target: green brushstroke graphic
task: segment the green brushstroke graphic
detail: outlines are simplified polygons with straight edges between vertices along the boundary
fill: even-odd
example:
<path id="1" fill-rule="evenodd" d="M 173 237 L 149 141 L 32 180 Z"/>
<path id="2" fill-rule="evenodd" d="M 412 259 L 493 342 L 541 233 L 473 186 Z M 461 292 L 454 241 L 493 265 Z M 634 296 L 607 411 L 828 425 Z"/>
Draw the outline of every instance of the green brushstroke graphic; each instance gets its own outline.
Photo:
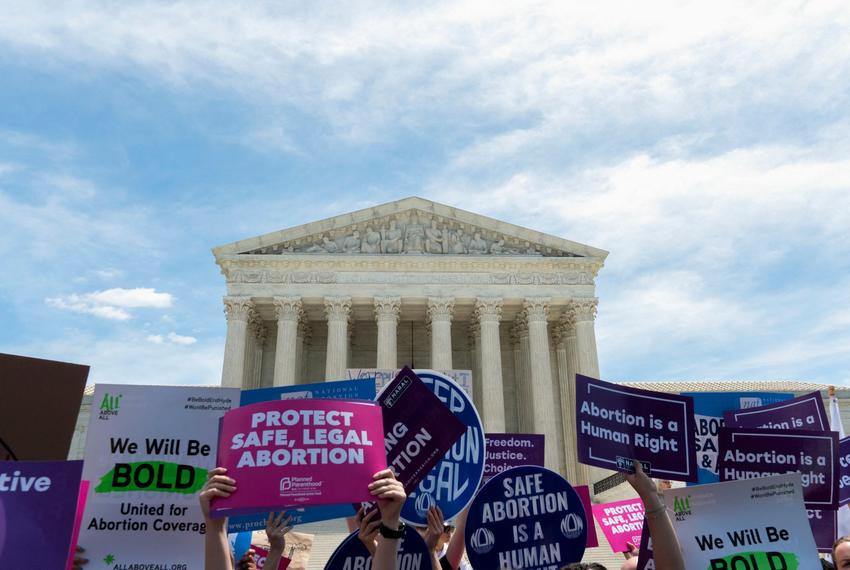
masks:
<path id="1" fill-rule="evenodd" d="M 188 466 L 170 462 L 156 461 L 145 461 L 140 462 L 120 464 L 130 466 L 129 484 L 120 486 L 114 486 L 115 474 L 115 467 L 101 477 L 99 483 L 95 489 L 95 493 L 132 492 L 154 492 L 192 494 L 197 493 L 203 486 L 207 477 L 207 470 L 202 468 Z M 188 481 L 187 468 L 193 473 L 191 485 L 180 488 L 175 487 L 179 467 L 181 467 L 181 481 Z M 149 466 L 153 471 L 146 471 L 141 481 L 145 486 L 138 486 L 133 475 L 142 466 Z M 156 486 L 157 479 L 171 486 L 166 488 Z M 151 472 L 154 477 L 149 477 Z"/>
<path id="2" fill-rule="evenodd" d="M 770 551 L 764 552 L 753 551 L 755 552 L 741 552 L 729 555 L 722 558 L 712 559 L 709 564 L 707 570 L 720 570 L 736 568 L 748 568 L 754 570 L 797 570 L 799 565 L 797 557 L 794 553 Z"/>

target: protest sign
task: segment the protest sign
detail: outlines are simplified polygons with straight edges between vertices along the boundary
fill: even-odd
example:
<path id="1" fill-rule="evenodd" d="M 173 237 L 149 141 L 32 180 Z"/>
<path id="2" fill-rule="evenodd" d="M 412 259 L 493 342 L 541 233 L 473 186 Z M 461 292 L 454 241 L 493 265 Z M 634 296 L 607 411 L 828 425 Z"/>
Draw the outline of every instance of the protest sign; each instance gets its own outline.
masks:
<path id="1" fill-rule="evenodd" d="M 254 552 L 253 559 L 258 570 L 262 570 L 266 568 L 266 562 L 268 558 L 269 552 L 267 549 L 256 545 L 252 545 L 251 548 Z M 268 570 L 287 570 L 290 566 L 290 561 L 286 556 L 282 556 L 278 568 L 274 569 L 269 566 Z"/>
<path id="2" fill-rule="evenodd" d="M 374 400 L 377 393 L 375 379 L 370 377 L 354 380 L 329 381 L 307 384 L 302 384 L 262 388 L 242 391 L 240 397 L 240 406 L 276 400 L 312 399 Z"/>
<path id="3" fill-rule="evenodd" d="M 449 450 L 427 474 L 415 489 L 408 493 L 408 499 L 402 509 L 401 516 L 408 524 L 425 525 L 428 508 L 433 505 L 440 506 L 446 520 L 451 520 L 461 512 L 472 500 L 483 476 L 486 453 L 483 425 L 470 397 L 450 378 L 432 371 L 421 371 L 417 375 L 466 428 Z M 386 414 L 385 419 L 388 430 L 394 424 L 386 420 Z M 386 388 L 380 397 L 386 397 L 389 393 Z M 444 424 L 440 431 L 446 431 L 448 426 Z M 388 442 L 388 454 L 393 453 Z M 436 432 L 434 437 L 445 437 Z M 428 412 L 435 413 L 435 409 Z"/>
<path id="4" fill-rule="evenodd" d="M 719 393 L 701 392 L 686 392 L 681 395 L 692 397 L 694 401 L 696 440 L 696 456 L 698 468 L 698 484 L 719 482 L 719 477 L 717 473 L 718 431 L 724 424 L 723 416 L 725 411 L 748 409 L 785 401 L 792 398 L 792 394 L 782 393 L 752 392 L 723 392 Z"/>
<path id="5" fill-rule="evenodd" d="M 807 430 L 785 430 L 777 431 L 762 429 L 723 427 L 719 433 L 719 468 L 721 481 L 726 481 L 774 475 L 799 470 L 802 474 L 803 492 L 807 508 L 838 509 L 838 435 L 834 432 L 818 432 Z"/>
<path id="6" fill-rule="evenodd" d="M 272 387 L 241 391 L 240 406 L 261 402 L 298 399 L 322 398 L 327 399 L 349 399 L 374 400 L 376 393 L 374 378 L 369 378 L 346 381 L 330 381 L 317 383 Z M 346 517 L 351 515 L 351 505 L 346 503 L 338 505 L 320 505 L 308 507 L 296 507 L 287 509 L 287 514 L 292 517 L 291 525 L 295 526 L 308 523 Z M 267 513 L 245 515 L 228 517 L 228 532 L 236 532 L 265 529 Z"/>
<path id="7" fill-rule="evenodd" d="M 0 461 L 0 569 L 18 569 L 33 568 L 56 569 L 65 568 L 69 555 L 81 480 L 82 461 Z"/>
<path id="8" fill-rule="evenodd" d="M 497 434 L 491 433 L 485 435 L 486 459 L 482 484 L 494 476 L 510 468 L 525 465 L 544 466 L 544 434 Z"/>
<path id="9" fill-rule="evenodd" d="M 473 568 L 522 568 L 526 570 L 540 570 L 560 567 L 570 563 L 580 561 L 585 551 L 588 525 L 593 523 L 587 518 L 579 496 L 563 477 L 543 467 L 522 466 L 510 469 L 492 478 L 475 497 L 469 509 L 465 531 L 465 542 L 468 557 Z"/>
<path id="10" fill-rule="evenodd" d="M 383 410 L 383 418 L 385 429 L 385 442 L 388 464 L 409 495 L 452 446 L 466 432 L 466 426 L 429 388 L 413 371 L 405 367 L 390 384 L 386 386 L 377 399 Z"/>
<path id="11" fill-rule="evenodd" d="M 833 544 L 836 538 L 840 536 L 838 532 L 837 512 L 833 510 L 808 509 L 807 514 L 814 540 L 816 544 L 818 551 L 826 553 L 831 553 Z"/>
<path id="12" fill-rule="evenodd" d="M 3 387 L 0 393 L 0 460 L 50 460 L 61 461 L 67 459 L 89 370 L 87 366 L 0 353 L 0 383 Z M 38 429 L 32 429 L 33 410 L 38 410 Z"/>
<path id="13" fill-rule="evenodd" d="M 627 543 L 639 545 L 644 522 L 644 509 L 643 502 L 640 498 L 601 504 L 596 504 L 592 506 L 593 515 L 600 526 L 614 552 L 625 552 L 629 550 Z"/>
<path id="14" fill-rule="evenodd" d="M 588 514 L 592 512 L 592 502 L 591 500 L 589 486 L 585 485 L 573 487 L 580 499 L 586 515 L 588 519 L 587 532 L 586 548 L 598 547 L 598 539 L 595 526 L 594 524 L 590 524 L 589 516 Z"/>
<path id="15" fill-rule="evenodd" d="M 665 490 L 666 503 L 673 509 L 672 521 L 679 539 L 686 568 L 720 570 L 779 570 L 784 569 L 813 570 L 821 568 L 804 508 L 800 475 L 795 472 L 776 476 Z"/>
<path id="16" fill-rule="evenodd" d="M 319 400 L 309 399 L 263 402 L 242 407 L 226 412 L 221 421 L 217 458 L 217 465 L 227 468 L 229 476 L 239 483 L 239 491 L 226 498 L 217 498 L 212 502 L 210 513 L 215 517 L 275 510 L 291 506 L 327 505 L 371 499 L 368 488 L 374 473 L 386 468 L 386 458 L 383 448 L 383 432 L 381 408 L 373 402 L 342 400 Z"/>
<path id="17" fill-rule="evenodd" d="M 353 368 L 346 371 L 347 378 L 352 380 L 357 379 L 374 378 L 376 382 L 376 387 L 379 392 L 397 376 L 401 371 L 401 369 L 355 369 Z M 434 372 L 450 378 L 464 390 L 471 399 L 473 395 L 472 371 L 468 370 L 443 370 L 415 369 L 412 371 L 417 374 L 422 373 Z"/>
<path id="18" fill-rule="evenodd" d="M 358 537 L 358 532 L 354 532 L 345 539 L 332 554 L 325 566 L 325 570 L 367 570 L 371 568 L 371 556 L 363 543 Z M 431 570 L 431 560 L 427 546 L 416 530 L 410 526 L 406 526 L 404 537 L 400 541 L 397 555 L 395 568 L 407 570 Z"/>
<path id="19" fill-rule="evenodd" d="M 729 427 L 753 428 L 792 429 L 824 431 L 831 430 L 820 392 L 812 393 L 782 402 L 759 407 L 740 410 L 731 410 L 724 413 L 725 425 Z"/>
<path id="20" fill-rule="evenodd" d="M 235 560 L 239 560 L 251 547 L 252 536 L 253 532 L 247 531 L 248 532 L 228 533 L 228 540 L 230 545 L 231 553 Z"/>
<path id="21" fill-rule="evenodd" d="M 81 480 L 79 488 L 76 509 L 70 544 L 66 566 L 66 570 L 71 570 L 76 552 L 76 545 L 77 545 L 89 489 L 90 487 L 90 482 L 85 480 Z"/>
<path id="22" fill-rule="evenodd" d="M 84 476 L 91 484 L 80 539 L 90 560 L 104 561 L 111 569 L 115 564 L 124 567 L 155 565 L 195 568 L 203 565 L 203 537 L 206 527 L 198 505 L 197 494 L 207 480 L 207 471 L 215 466 L 215 453 L 219 418 L 239 401 L 239 390 L 234 388 L 211 388 L 98 384 L 95 389 L 86 443 Z"/>
<path id="23" fill-rule="evenodd" d="M 653 477 L 684 481 L 697 481 L 697 474 L 693 420 L 693 401 L 690 397 L 625 387 L 576 374 L 576 426 L 578 458 L 582 463 L 619 471 L 633 471 L 633 460 L 640 460 L 646 473 Z"/>
<path id="24" fill-rule="evenodd" d="M 839 440 L 839 466 L 840 470 L 839 487 L 839 502 L 840 506 L 847 505 L 850 501 L 850 436 Z"/>

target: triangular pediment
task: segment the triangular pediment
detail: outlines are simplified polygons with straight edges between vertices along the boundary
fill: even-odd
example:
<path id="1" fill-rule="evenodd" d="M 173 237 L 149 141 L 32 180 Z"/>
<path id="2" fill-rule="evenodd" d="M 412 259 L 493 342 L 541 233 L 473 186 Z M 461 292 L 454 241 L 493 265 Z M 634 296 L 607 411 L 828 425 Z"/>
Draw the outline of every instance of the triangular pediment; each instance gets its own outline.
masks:
<path id="1" fill-rule="evenodd" d="M 410 197 L 404 199 L 306 224 L 221 246 L 212 250 L 217 258 L 223 255 L 445 255 L 575 257 L 605 259 L 606 251 L 421 198 Z"/>

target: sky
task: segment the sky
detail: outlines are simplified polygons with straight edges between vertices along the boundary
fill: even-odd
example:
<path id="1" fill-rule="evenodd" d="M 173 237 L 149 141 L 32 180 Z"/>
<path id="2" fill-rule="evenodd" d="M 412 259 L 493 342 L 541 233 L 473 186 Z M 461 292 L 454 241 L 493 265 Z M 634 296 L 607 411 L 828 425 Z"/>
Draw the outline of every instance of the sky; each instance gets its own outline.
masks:
<path id="1" fill-rule="evenodd" d="M 599 307 L 596 328 L 602 377 L 609 380 L 788 379 L 847 385 L 850 381 L 850 16 L 844 0 L 809 2 L 356 2 L 119 2 L 97 0 L 50 2 L 0 0 L 0 343 L 0 351 L 91 364 L 91 383 L 218 384 L 226 325 L 222 309 L 223 283 L 210 248 L 413 194 L 607 250 L 611 253 L 597 280 Z"/>

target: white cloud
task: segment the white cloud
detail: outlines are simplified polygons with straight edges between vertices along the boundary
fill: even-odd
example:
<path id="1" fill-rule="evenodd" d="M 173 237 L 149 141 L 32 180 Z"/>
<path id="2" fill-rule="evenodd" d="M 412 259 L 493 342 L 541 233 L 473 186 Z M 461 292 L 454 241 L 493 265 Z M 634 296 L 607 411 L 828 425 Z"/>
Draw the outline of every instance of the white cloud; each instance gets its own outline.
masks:
<path id="1" fill-rule="evenodd" d="M 125 309 L 144 308 L 152 308 L 159 309 L 171 307 L 173 302 L 173 297 L 167 293 L 160 293 L 151 288 L 137 288 L 131 289 L 113 288 L 111 289 L 82 294 L 72 294 L 65 296 L 48 298 L 44 301 L 49 305 L 57 308 L 113 320 L 128 320 L 133 316 Z"/>
<path id="2" fill-rule="evenodd" d="M 147 338 L 148 341 L 154 344 L 162 344 L 164 343 L 164 339 L 162 335 L 148 335 Z"/>
<path id="3" fill-rule="evenodd" d="M 185 336 L 179 335 L 171 331 L 167 336 L 168 340 L 173 344 L 186 346 L 194 344 L 197 342 L 197 338 L 190 336 Z"/>

